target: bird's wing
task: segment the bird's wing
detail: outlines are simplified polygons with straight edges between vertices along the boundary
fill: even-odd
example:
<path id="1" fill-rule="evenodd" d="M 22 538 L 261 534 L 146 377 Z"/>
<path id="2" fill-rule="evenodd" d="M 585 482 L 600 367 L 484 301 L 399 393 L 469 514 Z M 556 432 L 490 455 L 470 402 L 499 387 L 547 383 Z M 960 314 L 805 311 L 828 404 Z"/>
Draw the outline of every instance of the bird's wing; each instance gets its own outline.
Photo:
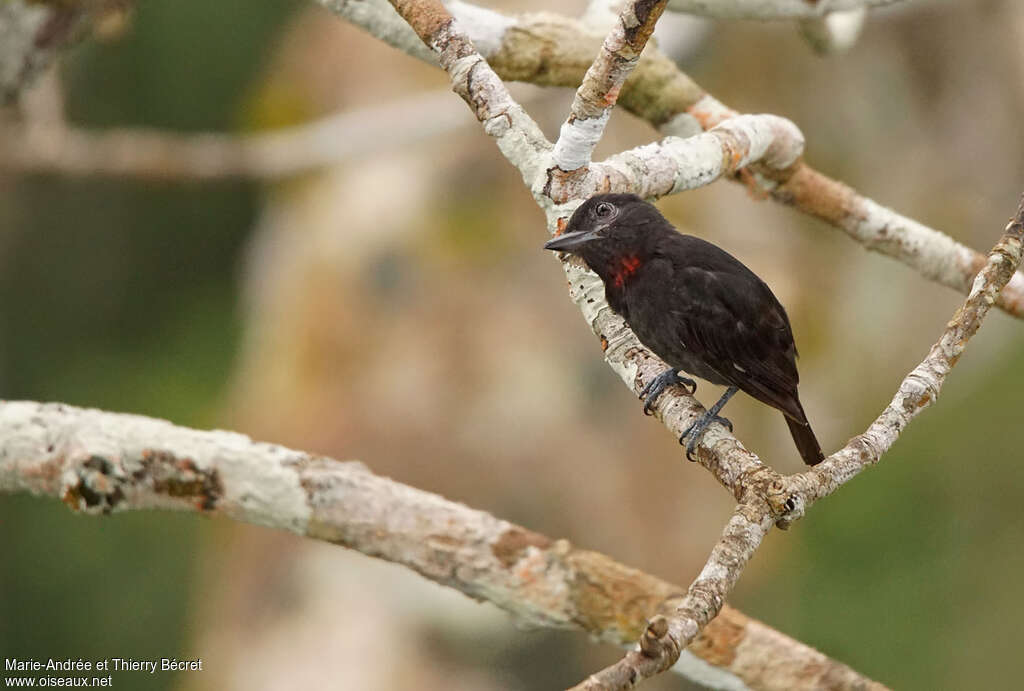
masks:
<path id="1" fill-rule="evenodd" d="M 774 406 L 794 418 L 804 420 L 796 395 L 798 376 L 795 362 L 796 351 L 788 318 L 784 309 L 764 282 L 729 254 L 710 244 L 699 241 L 699 246 L 690 245 L 684 259 L 674 259 L 671 286 L 673 297 L 667 321 L 676 331 L 675 335 L 692 354 L 698 355 L 726 381 L 765 403 Z"/>

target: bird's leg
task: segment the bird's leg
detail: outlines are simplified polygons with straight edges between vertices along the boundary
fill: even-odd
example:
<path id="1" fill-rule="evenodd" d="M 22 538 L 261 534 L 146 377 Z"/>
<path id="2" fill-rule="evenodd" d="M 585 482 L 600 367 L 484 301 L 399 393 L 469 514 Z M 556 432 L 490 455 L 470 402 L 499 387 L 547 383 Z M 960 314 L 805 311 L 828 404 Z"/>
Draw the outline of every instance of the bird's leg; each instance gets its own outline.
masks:
<path id="1" fill-rule="evenodd" d="M 694 456 L 696 447 L 708 426 L 714 422 L 718 422 L 724 425 L 731 433 L 733 429 L 731 421 L 718 415 L 727 402 L 739 390 L 734 386 L 730 386 L 716 403 L 682 433 L 679 439 L 681 445 L 689 437 L 686 447 L 687 458 L 692 461 L 696 460 Z"/>
<path id="2" fill-rule="evenodd" d="M 644 410 L 645 415 L 653 415 L 653 408 L 658 398 L 667 387 L 674 385 L 681 385 L 688 389 L 687 393 L 691 395 L 696 391 L 696 382 L 692 379 L 680 376 L 675 368 L 669 368 L 650 381 L 641 392 L 639 396 L 641 400 L 645 399 Z"/>

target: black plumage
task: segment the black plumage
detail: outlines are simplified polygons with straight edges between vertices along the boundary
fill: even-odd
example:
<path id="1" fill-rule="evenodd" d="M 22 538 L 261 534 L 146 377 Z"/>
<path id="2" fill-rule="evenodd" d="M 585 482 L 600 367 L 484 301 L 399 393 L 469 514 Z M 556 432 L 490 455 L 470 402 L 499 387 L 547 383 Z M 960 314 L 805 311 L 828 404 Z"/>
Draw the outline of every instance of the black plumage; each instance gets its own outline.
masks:
<path id="1" fill-rule="evenodd" d="M 797 353 L 787 313 L 766 284 L 738 260 L 715 245 L 698 238 L 678 233 L 654 206 L 631 194 L 604 194 L 591 197 L 574 212 L 563 234 L 547 243 L 544 248 L 576 254 L 603 280 L 609 305 L 627 321 L 641 342 L 665 361 L 671 368 L 653 381 L 641 395 L 646 397 L 645 412 L 668 385 L 681 384 L 695 391 L 696 383 L 678 374 L 679 370 L 728 388 L 724 396 L 682 436 L 689 439 L 687 450 L 691 457 L 704 430 L 715 420 L 731 427 L 731 423 L 717 414 L 737 389 L 783 412 L 801 457 L 811 466 L 824 458 L 798 398 Z"/>

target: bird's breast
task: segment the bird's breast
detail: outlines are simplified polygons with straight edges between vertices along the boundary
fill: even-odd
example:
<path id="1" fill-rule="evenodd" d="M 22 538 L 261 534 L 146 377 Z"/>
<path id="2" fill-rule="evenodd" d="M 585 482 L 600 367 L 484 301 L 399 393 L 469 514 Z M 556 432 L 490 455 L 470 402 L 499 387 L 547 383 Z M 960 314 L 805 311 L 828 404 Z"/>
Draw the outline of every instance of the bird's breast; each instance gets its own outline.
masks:
<path id="1" fill-rule="evenodd" d="M 643 261 L 638 257 L 634 255 L 626 255 L 628 256 L 619 257 L 614 260 L 611 272 L 611 281 L 616 288 L 624 288 L 630 279 L 643 265 Z"/>

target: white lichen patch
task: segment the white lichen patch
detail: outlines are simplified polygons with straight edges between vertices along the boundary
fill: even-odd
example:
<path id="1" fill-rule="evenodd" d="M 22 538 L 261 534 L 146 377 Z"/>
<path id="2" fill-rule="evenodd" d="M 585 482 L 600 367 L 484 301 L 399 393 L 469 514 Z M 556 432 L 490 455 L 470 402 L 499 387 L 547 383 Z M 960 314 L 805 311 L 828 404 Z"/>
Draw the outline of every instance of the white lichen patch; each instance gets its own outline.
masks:
<path id="1" fill-rule="evenodd" d="M 860 198 L 855 211 L 842 220 L 842 227 L 870 249 L 892 256 L 915 268 L 927 278 L 961 291 L 965 290 L 969 284 L 968 272 L 963 268 L 969 266 L 976 253 L 944 234 L 897 213 L 869 199 Z"/>
<path id="2" fill-rule="evenodd" d="M 713 128 L 709 133 L 720 133 L 729 137 L 734 141 L 723 144 L 723 148 L 730 146 L 741 154 L 740 160 L 732 167 L 735 169 L 744 167 L 754 162 L 760 161 L 772 168 L 781 169 L 792 165 L 802 153 L 805 139 L 799 129 L 790 120 L 769 114 L 759 115 L 743 115 L 731 118 Z"/>
<path id="3" fill-rule="evenodd" d="M 213 460 L 221 476 L 225 490 L 224 501 L 240 519 L 257 524 L 285 529 L 299 534 L 306 534 L 312 513 L 307 493 L 300 483 L 299 469 L 294 463 L 305 454 L 281 447 L 253 442 L 243 435 L 235 435 L 241 438 L 219 451 Z"/>
<path id="4" fill-rule="evenodd" d="M 723 171 L 723 150 L 720 138 L 715 134 L 706 133 L 683 140 L 676 138 L 665 139 L 666 151 L 675 160 L 676 172 L 671 191 L 673 193 L 702 187 L 719 178 Z"/>
<path id="5" fill-rule="evenodd" d="M 610 116 L 611 108 L 604 111 L 599 117 L 584 119 L 568 119 L 561 127 L 559 137 L 554 147 L 553 156 L 554 163 L 563 171 L 572 171 L 583 167 L 590 163 L 593 151 L 601 137 Z"/>

